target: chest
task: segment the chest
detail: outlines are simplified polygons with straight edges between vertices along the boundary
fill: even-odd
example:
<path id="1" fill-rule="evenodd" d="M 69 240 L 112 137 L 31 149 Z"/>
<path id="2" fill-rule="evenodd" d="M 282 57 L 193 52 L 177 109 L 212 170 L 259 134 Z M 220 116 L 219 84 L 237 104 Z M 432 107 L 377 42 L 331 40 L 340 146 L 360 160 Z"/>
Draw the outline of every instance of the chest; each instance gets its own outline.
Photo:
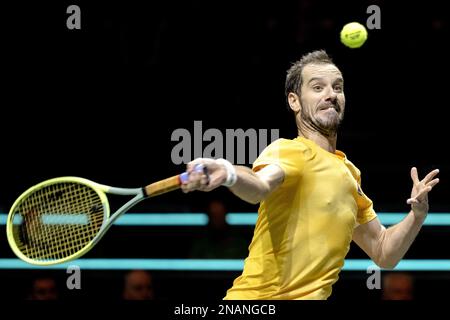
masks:
<path id="1" fill-rule="evenodd" d="M 352 207 L 356 206 L 356 200 L 359 188 L 357 181 L 353 175 L 351 169 L 341 160 L 333 157 L 329 157 L 318 161 L 312 161 L 306 166 L 301 179 L 301 185 L 302 193 L 310 199 L 316 206 L 335 207 L 349 206 Z"/>

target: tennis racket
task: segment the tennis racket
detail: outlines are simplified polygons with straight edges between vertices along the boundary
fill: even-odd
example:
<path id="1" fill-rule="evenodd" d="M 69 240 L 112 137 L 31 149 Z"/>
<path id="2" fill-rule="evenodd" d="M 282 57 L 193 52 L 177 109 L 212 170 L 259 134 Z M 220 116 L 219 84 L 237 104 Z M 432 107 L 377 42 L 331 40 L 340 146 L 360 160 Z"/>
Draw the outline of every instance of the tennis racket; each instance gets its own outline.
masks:
<path id="1" fill-rule="evenodd" d="M 17 257 L 30 264 L 44 266 L 58 264 L 70 261 L 87 253 L 102 237 L 116 220 L 129 209 L 144 199 L 160 195 L 180 188 L 181 184 L 189 179 L 188 172 L 156 182 L 142 188 L 122 188 L 112 187 L 96 183 L 87 179 L 76 177 L 63 177 L 51 179 L 40 183 L 25 191 L 14 203 L 9 213 L 7 221 L 7 238 L 10 246 Z M 124 204 L 111 215 L 107 194 L 135 197 Z M 194 170 L 207 174 L 206 169 L 203 165 L 197 165 Z"/>

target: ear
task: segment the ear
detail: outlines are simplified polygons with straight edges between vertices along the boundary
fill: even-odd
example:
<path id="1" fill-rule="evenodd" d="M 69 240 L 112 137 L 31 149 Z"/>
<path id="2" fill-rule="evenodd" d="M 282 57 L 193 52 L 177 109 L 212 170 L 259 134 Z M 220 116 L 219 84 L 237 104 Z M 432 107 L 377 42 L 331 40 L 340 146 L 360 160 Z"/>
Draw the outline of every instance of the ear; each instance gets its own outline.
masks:
<path id="1" fill-rule="evenodd" d="M 292 92 L 291 91 L 288 95 L 288 102 L 291 109 L 294 113 L 298 113 L 300 111 L 301 107 L 300 99 L 298 95 Z"/>

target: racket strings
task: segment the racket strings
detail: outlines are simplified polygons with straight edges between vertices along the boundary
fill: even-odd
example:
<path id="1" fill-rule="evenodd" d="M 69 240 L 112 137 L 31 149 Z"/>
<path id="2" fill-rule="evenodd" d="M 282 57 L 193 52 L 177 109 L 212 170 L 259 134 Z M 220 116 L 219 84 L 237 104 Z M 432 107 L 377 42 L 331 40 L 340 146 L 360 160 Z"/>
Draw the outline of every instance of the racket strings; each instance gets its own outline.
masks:
<path id="1" fill-rule="evenodd" d="M 62 182 L 47 186 L 34 192 L 24 199 L 16 208 L 14 214 L 21 217 L 20 222 L 14 225 L 14 238 L 19 249 L 25 256 L 33 260 L 46 261 L 57 260 L 66 258 L 81 250 L 94 239 L 103 224 L 104 216 L 104 210 L 102 202 L 96 191 L 88 186 L 74 182 Z"/>

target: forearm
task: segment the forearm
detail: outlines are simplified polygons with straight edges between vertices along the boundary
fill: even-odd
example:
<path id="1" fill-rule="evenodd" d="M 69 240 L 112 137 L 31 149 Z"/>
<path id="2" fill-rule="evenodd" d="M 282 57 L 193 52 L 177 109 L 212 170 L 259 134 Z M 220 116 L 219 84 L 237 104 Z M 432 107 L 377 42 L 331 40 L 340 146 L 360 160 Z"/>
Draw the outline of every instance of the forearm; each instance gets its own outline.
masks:
<path id="1" fill-rule="evenodd" d="M 270 185 L 258 177 L 250 168 L 243 166 L 234 166 L 236 170 L 237 178 L 236 182 L 233 186 L 229 188 L 231 192 L 243 200 L 253 204 L 257 204 L 269 193 L 270 189 Z"/>
<path id="2" fill-rule="evenodd" d="M 439 170 L 434 170 L 427 175 L 423 180 L 419 181 L 416 167 L 411 169 L 411 177 L 414 183 L 410 198 L 406 202 L 410 204 L 412 209 L 406 217 L 399 223 L 387 229 L 380 223 L 379 219 L 374 219 L 357 227 L 354 232 L 353 239 L 371 258 L 376 264 L 382 268 L 394 268 L 404 256 L 415 239 L 425 220 L 429 210 L 428 199 L 428 194 L 431 190 L 439 181 L 439 179 L 432 179 L 438 174 Z"/>
<path id="3" fill-rule="evenodd" d="M 389 228 L 384 230 L 381 236 L 382 238 L 380 242 L 378 264 L 384 268 L 394 268 L 404 256 L 412 244 L 421 228 L 426 217 L 426 213 L 419 216 L 415 215 L 413 211 L 410 211 L 408 215 L 399 223 Z"/>

